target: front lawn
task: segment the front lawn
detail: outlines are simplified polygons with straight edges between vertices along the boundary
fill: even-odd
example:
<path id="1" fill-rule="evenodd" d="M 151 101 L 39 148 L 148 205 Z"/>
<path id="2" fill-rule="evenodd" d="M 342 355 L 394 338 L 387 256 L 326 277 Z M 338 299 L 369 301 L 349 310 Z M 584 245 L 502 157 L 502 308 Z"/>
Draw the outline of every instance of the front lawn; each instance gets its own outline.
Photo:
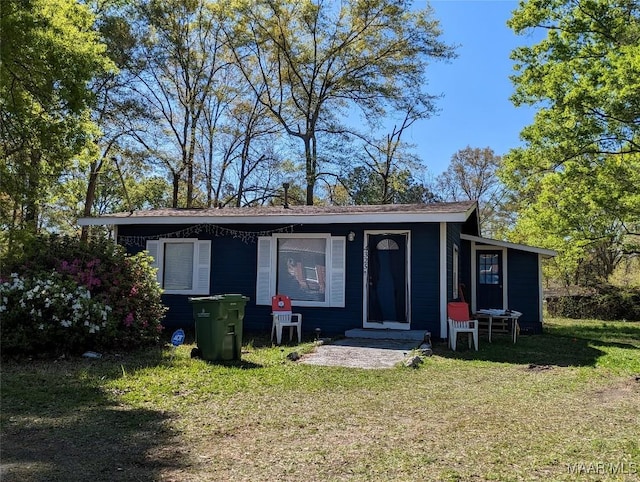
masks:
<path id="1" fill-rule="evenodd" d="M 130 355 L 111 354 L 97 360 L 22 361 L 2 363 L 1 481 L 190 481 L 437 480 L 441 481 L 580 480 L 640 480 L 640 323 L 548 320 L 544 335 L 520 337 L 516 346 L 500 336 L 490 345 L 481 337 L 480 351 L 451 352 L 444 344 L 434 346 L 434 354 L 418 369 L 367 370 L 311 366 L 289 361 L 286 356 L 290 351 L 310 351 L 314 345 L 273 347 L 256 338 L 244 346 L 242 363 L 214 364 L 189 358 L 194 345 L 150 350 Z"/>

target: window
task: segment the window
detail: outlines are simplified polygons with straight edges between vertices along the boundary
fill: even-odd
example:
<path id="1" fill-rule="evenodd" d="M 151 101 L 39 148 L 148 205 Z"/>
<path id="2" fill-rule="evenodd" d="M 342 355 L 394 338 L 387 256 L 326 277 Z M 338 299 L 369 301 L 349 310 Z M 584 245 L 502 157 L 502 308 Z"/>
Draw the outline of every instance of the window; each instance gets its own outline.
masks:
<path id="1" fill-rule="evenodd" d="M 345 248 L 345 237 L 333 237 L 327 234 L 287 234 L 276 234 L 270 237 L 261 237 L 258 242 L 258 267 L 256 293 L 257 304 L 270 305 L 272 296 L 277 293 L 289 296 L 295 306 L 344 306 Z"/>
<path id="2" fill-rule="evenodd" d="M 210 283 L 211 241 L 200 241 L 196 239 L 162 239 L 147 242 L 147 250 L 154 259 L 154 265 L 157 269 L 157 279 L 166 294 L 195 294 L 208 295 Z"/>
<path id="3" fill-rule="evenodd" d="M 459 250 L 458 246 L 454 243 L 452 253 L 452 298 L 456 300 L 459 296 Z"/>
<path id="4" fill-rule="evenodd" d="M 293 300 L 326 302 L 326 284 L 325 280 L 326 266 L 326 246 L 327 240 L 323 238 L 278 238 L 277 243 L 277 262 L 276 293 L 288 295 Z"/>
<path id="5" fill-rule="evenodd" d="M 193 290 L 193 270 L 194 248 L 194 243 L 184 242 L 178 243 L 164 243 L 164 265 L 162 281 L 162 285 L 165 290 Z"/>
<path id="6" fill-rule="evenodd" d="M 378 242 L 376 246 L 376 249 L 380 251 L 391 250 L 399 250 L 399 246 L 395 240 L 387 238 L 385 238 Z"/>
<path id="7" fill-rule="evenodd" d="M 498 285 L 500 282 L 499 266 L 500 267 L 498 254 L 480 254 L 479 259 L 479 283 L 486 285 Z"/>

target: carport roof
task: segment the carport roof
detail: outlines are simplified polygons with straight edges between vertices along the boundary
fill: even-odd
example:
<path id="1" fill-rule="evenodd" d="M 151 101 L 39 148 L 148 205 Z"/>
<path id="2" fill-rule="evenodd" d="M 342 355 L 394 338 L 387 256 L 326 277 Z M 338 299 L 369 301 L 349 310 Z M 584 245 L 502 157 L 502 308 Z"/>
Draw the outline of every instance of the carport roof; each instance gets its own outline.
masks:
<path id="1" fill-rule="evenodd" d="M 515 249 L 534 253 L 542 255 L 544 257 L 548 258 L 557 256 L 557 252 L 553 250 L 509 242 L 505 241 L 497 240 L 464 234 L 462 234 L 460 239 L 471 241 L 481 245 L 485 245 Z"/>

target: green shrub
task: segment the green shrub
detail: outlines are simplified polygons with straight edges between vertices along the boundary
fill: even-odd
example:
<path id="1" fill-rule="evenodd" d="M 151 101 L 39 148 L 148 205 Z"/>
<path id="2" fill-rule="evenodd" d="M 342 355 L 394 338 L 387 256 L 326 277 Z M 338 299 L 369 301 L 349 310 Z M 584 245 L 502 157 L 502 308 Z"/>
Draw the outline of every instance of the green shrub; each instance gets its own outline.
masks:
<path id="1" fill-rule="evenodd" d="M 38 243 L 25 250 L 24 258 L 6 267 L 12 271 L 3 274 L 0 284 L 0 341 L 3 356 L 76 354 L 88 350 L 102 351 L 115 349 L 126 350 L 155 343 L 159 340 L 165 309 L 160 300 L 161 292 L 148 256 L 143 252 L 131 257 L 120 247 L 106 240 L 83 243 L 76 239 L 54 237 L 39 239 Z"/>
<path id="2" fill-rule="evenodd" d="M 578 319 L 626 320 L 631 321 L 640 321 L 640 290 L 631 288 L 624 288 L 608 285 L 599 285 L 594 293 L 589 295 L 583 295 L 552 297 L 547 299 L 547 308 L 550 315 Z"/>

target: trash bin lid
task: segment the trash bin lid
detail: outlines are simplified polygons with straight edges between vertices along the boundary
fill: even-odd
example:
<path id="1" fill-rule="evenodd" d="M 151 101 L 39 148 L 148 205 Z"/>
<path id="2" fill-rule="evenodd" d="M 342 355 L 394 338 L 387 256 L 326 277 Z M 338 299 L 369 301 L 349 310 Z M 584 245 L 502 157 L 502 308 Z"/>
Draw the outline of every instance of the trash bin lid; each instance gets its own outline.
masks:
<path id="1" fill-rule="evenodd" d="M 190 297 L 189 296 L 188 301 L 192 303 L 197 302 L 201 302 L 218 301 L 220 300 L 219 296 L 207 296 L 205 297 Z"/>
<path id="2" fill-rule="evenodd" d="M 218 294 L 220 295 L 215 295 L 203 297 L 191 297 L 187 299 L 192 303 L 195 302 L 223 301 L 249 301 L 249 297 L 247 297 L 241 294 Z"/>
<path id="3" fill-rule="evenodd" d="M 241 294 L 221 294 L 223 295 L 218 295 L 222 300 L 229 301 L 248 301 L 250 297 L 247 297 Z"/>

